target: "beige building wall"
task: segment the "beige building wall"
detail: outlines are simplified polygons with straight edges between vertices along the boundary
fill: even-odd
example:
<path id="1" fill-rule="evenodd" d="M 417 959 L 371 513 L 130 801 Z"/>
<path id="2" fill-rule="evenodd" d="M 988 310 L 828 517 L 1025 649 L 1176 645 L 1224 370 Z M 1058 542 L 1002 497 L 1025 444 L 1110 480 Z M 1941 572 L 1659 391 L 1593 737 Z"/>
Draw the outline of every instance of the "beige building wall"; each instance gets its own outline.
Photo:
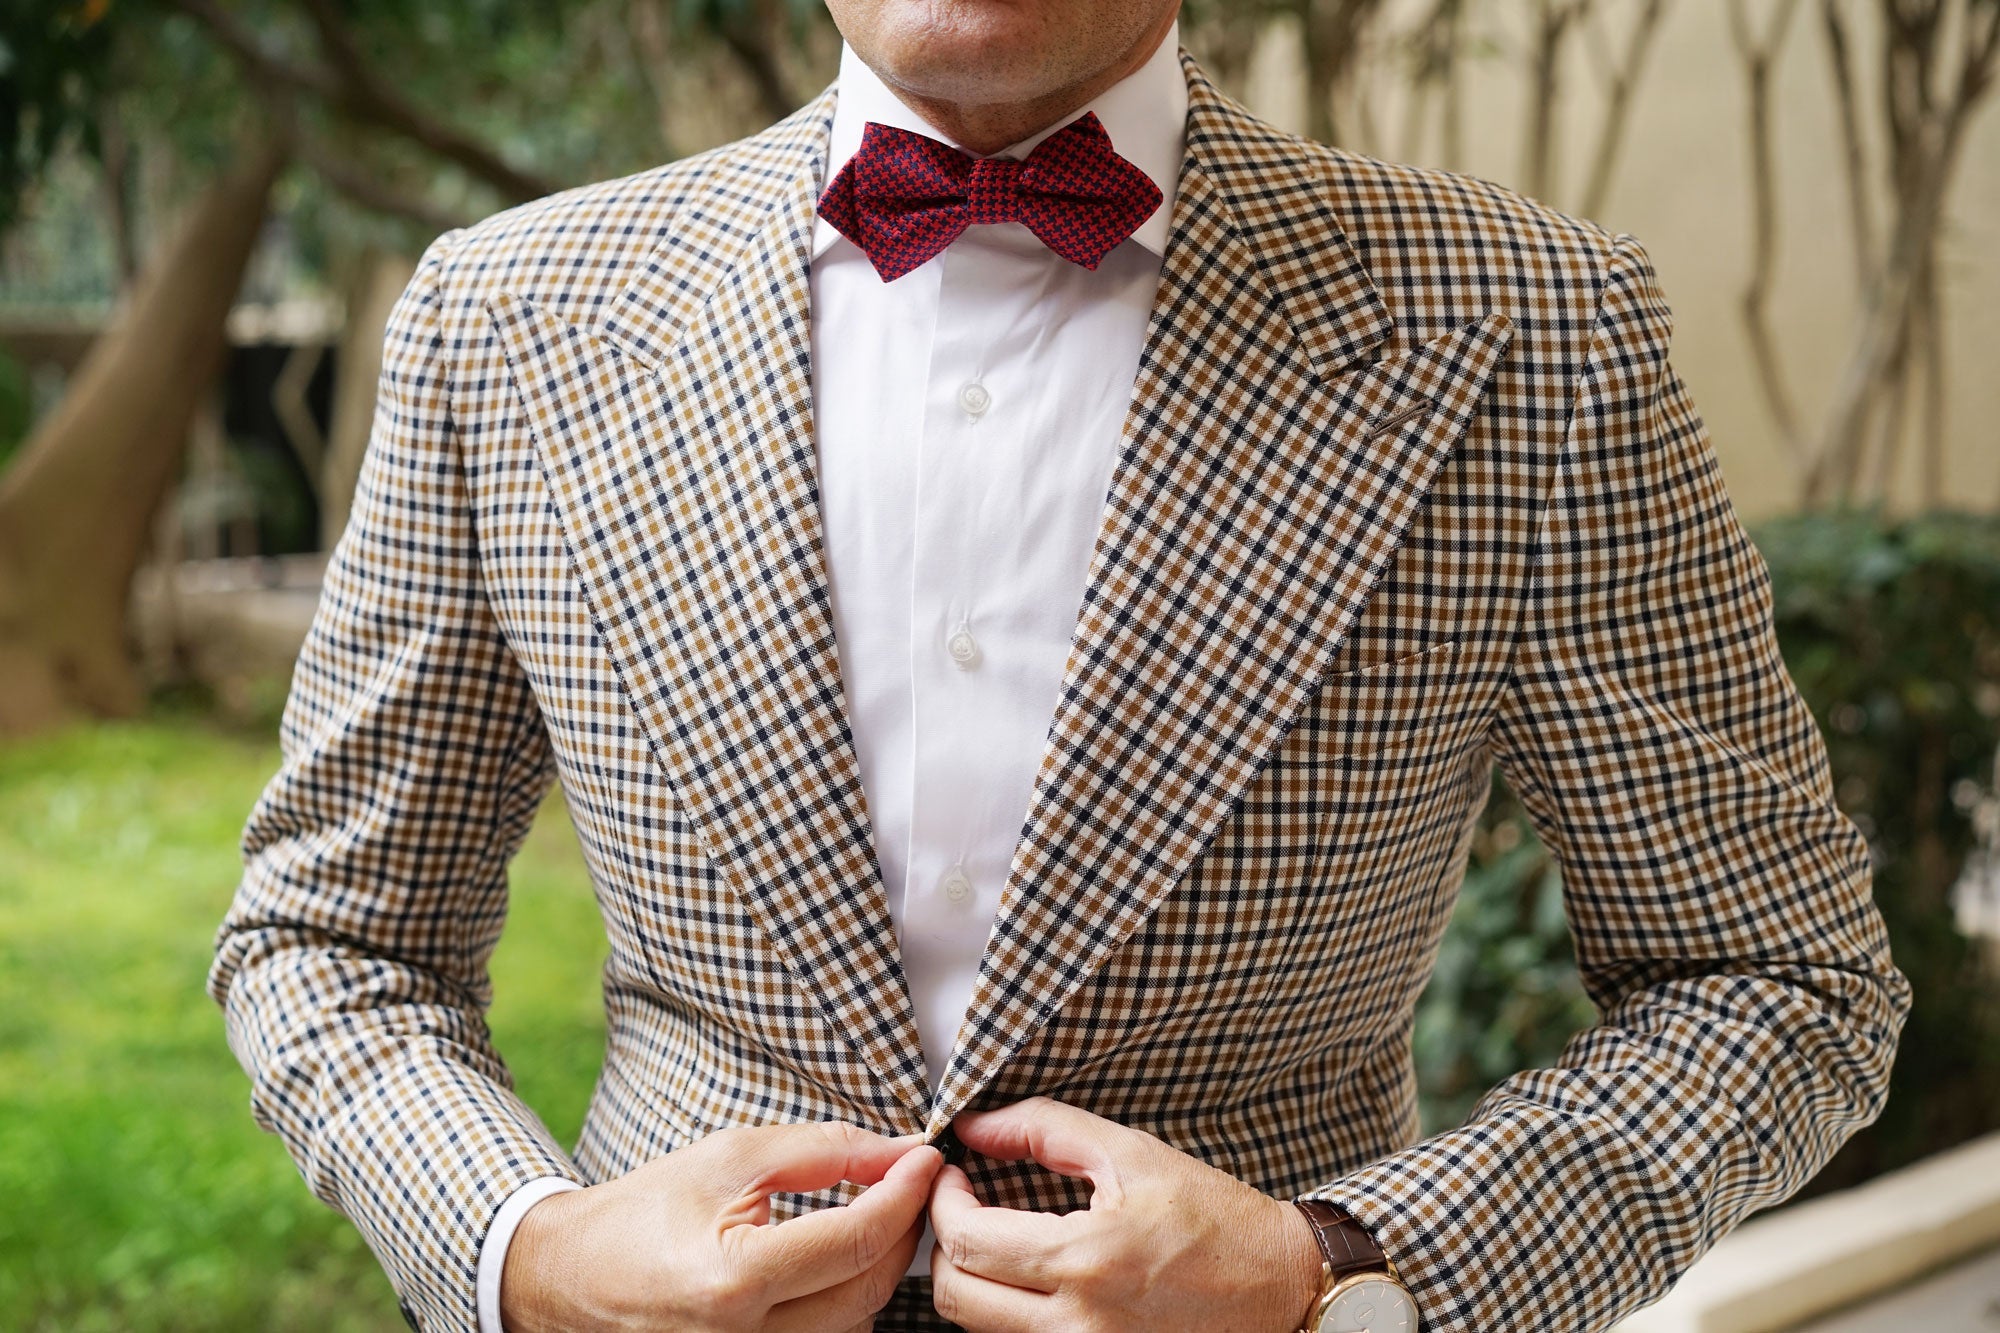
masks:
<path id="1" fill-rule="evenodd" d="M 1617 178 L 1596 221 L 1639 238 L 1651 254 L 1676 317 L 1674 361 L 1707 421 L 1738 508 L 1752 518 L 1797 507 L 1799 470 L 1779 441 L 1757 386 L 1738 306 L 1750 267 L 1745 85 L 1722 0 L 1675 0 L 1669 7 L 1639 89 Z M 1783 254 L 1770 313 L 1800 415 L 1815 426 L 1822 420 L 1857 331 L 1858 302 L 1835 109 L 1814 5 L 1803 5 L 1774 77 Z M 1989 99 L 1967 142 L 1946 218 L 1948 447 L 1944 462 L 1947 505 L 2000 511 L 2000 93 Z M 1465 67 L 1465 162 L 1440 161 L 1435 137 L 1417 145 L 1398 143 L 1400 73 L 1362 80 L 1368 115 L 1345 114 L 1343 145 L 1381 157 L 1451 167 L 1519 188 L 1528 105 L 1518 29 L 1488 30 L 1499 50 Z M 1573 47 L 1560 126 L 1561 166 L 1548 202 L 1573 212 L 1605 104 L 1600 80 Z M 1245 98 L 1256 112 L 1288 128 L 1303 129 L 1305 119 L 1295 31 L 1276 26 L 1254 59 Z M 1903 509 L 1919 497 L 1917 449 L 1904 448 L 1893 499 Z M 1876 97 L 1874 32 L 1863 29 L 1869 41 L 1858 54 L 1864 100 Z M 1529 15 L 1526 0 L 1472 8 L 1497 17 Z M 1613 0 L 1601 7 L 1621 16 L 1637 9 L 1637 0 Z M 1764 22 L 1773 8 L 1767 0 L 1749 0 L 1748 10 Z"/>

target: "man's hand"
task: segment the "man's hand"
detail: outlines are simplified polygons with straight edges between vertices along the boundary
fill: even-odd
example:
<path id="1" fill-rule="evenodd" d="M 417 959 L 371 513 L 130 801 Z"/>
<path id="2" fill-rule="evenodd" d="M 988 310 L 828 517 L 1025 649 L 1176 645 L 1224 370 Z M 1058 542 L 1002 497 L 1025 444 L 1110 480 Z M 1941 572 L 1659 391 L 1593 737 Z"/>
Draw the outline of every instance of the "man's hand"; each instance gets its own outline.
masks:
<path id="1" fill-rule="evenodd" d="M 1318 1291 L 1321 1256 L 1309 1225 L 1297 1208 L 1246 1185 L 1152 1136 L 1046 1097 L 1035 1097 L 997 1110 L 960 1114 L 953 1127 L 967 1148 L 1005 1161 L 1030 1158 L 1056 1173 L 1090 1180 L 1095 1189 L 1089 1209 L 1059 1215 L 981 1206 L 957 1166 L 940 1169 L 931 1188 L 930 1219 L 938 1240 L 931 1257 L 934 1305 L 941 1315 L 977 1333 L 1146 1329 L 1158 1333 L 1180 1330 L 1287 1333 L 1298 1328 Z"/>
<path id="2" fill-rule="evenodd" d="M 698 1330 L 702 1333 L 867 1333 L 916 1253 L 929 1186 L 942 1156 L 914 1135 L 891 1139 L 845 1123 L 799 1123 L 722 1130 L 597 1187 L 551 1195 L 526 1211 L 507 1251 L 500 1296 L 507 1333 L 538 1333 L 542 1330 Z M 770 1193 L 822 1189 L 843 1180 L 869 1185 L 855 1201 L 770 1225 Z"/>

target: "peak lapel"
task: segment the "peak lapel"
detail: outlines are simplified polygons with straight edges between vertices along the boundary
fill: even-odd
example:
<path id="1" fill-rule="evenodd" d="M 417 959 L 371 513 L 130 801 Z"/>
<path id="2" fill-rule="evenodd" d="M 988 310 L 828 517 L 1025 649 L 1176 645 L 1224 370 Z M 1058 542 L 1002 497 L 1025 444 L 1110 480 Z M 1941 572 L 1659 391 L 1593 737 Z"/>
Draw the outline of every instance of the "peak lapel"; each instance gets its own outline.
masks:
<path id="1" fill-rule="evenodd" d="M 719 872 L 742 896 L 794 978 L 867 1062 L 849 1088 L 863 1103 L 889 1097 L 920 1119 L 928 1101 L 917 1031 L 874 850 L 839 672 L 827 588 L 811 409 L 808 248 L 833 99 L 830 93 L 742 147 L 677 207 L 660 242 L 594 330 L 568 324 L 524 297 L 504 294 L 489 301 L 604 646 L 658 759 Z"/>
<path id="2" fill-rule="evenodd" d="M 995 923 L 928 1127 L 934 1137 L 1187 872 L 1318 685 L 1512 337 L 1507 319 L 1492 315 L 1392 359 L 1354 369 L 1394 332 L 1383 302 L 1325 203 L 1330 191 L 1286 141 L 1220 94 L 1183 51 L 1190 92 L 1187 148 L 1164 267 L 1054 717 Z"/>

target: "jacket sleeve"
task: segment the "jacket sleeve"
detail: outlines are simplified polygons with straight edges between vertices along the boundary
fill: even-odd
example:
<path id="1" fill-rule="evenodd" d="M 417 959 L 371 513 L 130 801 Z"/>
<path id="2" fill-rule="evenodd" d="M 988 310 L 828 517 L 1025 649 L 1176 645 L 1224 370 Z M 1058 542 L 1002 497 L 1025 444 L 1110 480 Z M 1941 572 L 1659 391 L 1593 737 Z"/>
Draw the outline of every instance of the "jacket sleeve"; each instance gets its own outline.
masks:
<path id="1" fill-rule="evenodd" d="M 388 320 L 375 417 L 349 524 L 330 559 L 321 600 L 297 664 L 281 728 L 283 763 L 255 806 L 243 835 L 244 873 L 219 934 L 207 991 L 225 1009 L 230 1046 L 252 1080 L 251 1110 L 262 1127 L 278 1134 L 314 1193 L 355 1222 L 402 1298 L 405 1315 L 429 1329 L 474 1329 L 476 1256 L 491 1218 L 519 1185 L 541 1176 L 583 1177 L 531 1110 L 517 1098 L 484 1023 L 491 990 L 486 966 L 504 920 L 508 866 L 553 778 L 541 714 L 482 594 L 469 503 L 449 411 L 438 279 L 455 231 L 430 245 Z"/>
<path id="2" fill-rule="evenodd" d="M 1668 360 L 1672 320 L 1641 246 L 1616 238 L 1568 433 L 1548 499 L 1512 674 L 1495 719 L 1495 756 L 1559 864 L 1580 971 L 1601 1021 L 1569 1042 L 1556 1067 L 1523 1072 L 1490 1089 L 1464 1123 L 1308 1193 L 1340 1204 L 1379 1237 L 1416 1295 L 1426 1333 L 1599 1331 L 1665 1293 L 1687 1266 L 1748 1212 L 1788 1197 L 1880 1109 L 1910 990 L 1890 960 L 1863 837 L 1836 808 L 1824 745 L 1776 650 L 1767 571 L 1727 498 L 1705 427 Z"/>

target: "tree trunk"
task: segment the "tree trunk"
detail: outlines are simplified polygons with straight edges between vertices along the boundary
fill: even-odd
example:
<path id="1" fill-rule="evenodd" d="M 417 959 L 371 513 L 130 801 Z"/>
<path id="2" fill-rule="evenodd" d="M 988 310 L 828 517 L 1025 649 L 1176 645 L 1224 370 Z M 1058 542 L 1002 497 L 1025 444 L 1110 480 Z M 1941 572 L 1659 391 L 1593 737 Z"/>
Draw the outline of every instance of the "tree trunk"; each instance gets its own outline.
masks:
<path id="1" fill-rule="evenodd" d="M 287 157 L 279 140 L 253 140 L 190 207 L 173 236 L 155 248 L 125 297 L 121 308 L 72 376 L 65 393 L 0 479 L 0 735 L 27 733 L 76 714 L 125 715 L 138 709 L 142 693 L 126 644 L 125 623 L 130 584 L 145 547 L 151 518 L 177 473 L 190 423 L 223 363 L 227 318 L 265 218 L 270 190 Z"/>
<path id="2" fill-rule="evenodd" d="M 346 285 L 345 319 L 336 361 L 340 373 L 336 376 L 325 455 L 316 481 L 320 502 L 319 548 L 330 551 L 346 525 L 365 450 L 370 438 L 387 323 L 395 303 L 415 272 L 415 258 L 368 249 L 358 259 Z"/>

